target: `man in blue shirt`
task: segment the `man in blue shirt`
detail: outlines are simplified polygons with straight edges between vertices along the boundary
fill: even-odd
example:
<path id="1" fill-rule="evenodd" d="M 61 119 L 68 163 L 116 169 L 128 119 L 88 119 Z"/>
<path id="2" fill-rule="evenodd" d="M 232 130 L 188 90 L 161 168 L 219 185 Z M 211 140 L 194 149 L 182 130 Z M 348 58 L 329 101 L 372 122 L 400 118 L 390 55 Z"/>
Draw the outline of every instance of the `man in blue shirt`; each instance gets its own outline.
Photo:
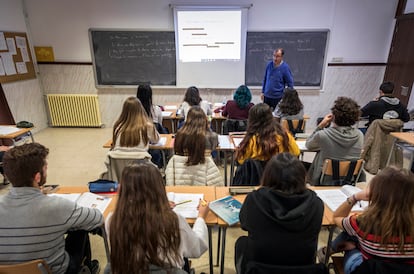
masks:
<path id="1" fill-rule="evenodd" d="M 262 98 L 263 102 L 269 105 L 273 110 L 281 99 L 283 95 L 283 92 L 286 86 L 293 88 L 293 77 L 288 64 L 283 61 L 284 50 L 281 48 L 277 48 L 273 53 L 273 61 L 269 62 L 266 68 L 263 84 L 262 91 Z"/>

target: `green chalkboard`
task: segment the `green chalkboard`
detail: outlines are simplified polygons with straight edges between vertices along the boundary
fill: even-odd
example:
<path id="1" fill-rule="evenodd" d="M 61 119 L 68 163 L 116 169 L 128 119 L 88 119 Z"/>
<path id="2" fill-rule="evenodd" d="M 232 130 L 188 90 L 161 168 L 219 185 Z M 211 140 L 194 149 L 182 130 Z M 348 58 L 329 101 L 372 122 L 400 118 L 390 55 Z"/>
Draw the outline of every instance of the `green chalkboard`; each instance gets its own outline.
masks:
<path id="1" fill-rule="evenodd" d="M 149 83 L 153 85 L 176 85 L 176 62 L 175 35 L 173 31 L 148 31 L 126 30 L 104 30 L 90 29 L 89 33 L 96 83 L 97 86 L 127 85 L 138 85 L 144 83 Z"/>
<path id="2" fill-rule="evenodd" d="M 287 32 L 247 32 L 246 56 L 245 79 L 246 85 L 255 86 L 262 86 L 264 74 L 267 63 L 272 60 L 273 51 L 277 48 L 283 48 L 285 52 L 284 61 L 288 63 L 291 69 L 294 79 L 294 86 L 304 86 L 317 87 L 321 86 L 322 80 L 323 68 L 325 60 L 328 31 L 325 30 L 321 31 Z"/>

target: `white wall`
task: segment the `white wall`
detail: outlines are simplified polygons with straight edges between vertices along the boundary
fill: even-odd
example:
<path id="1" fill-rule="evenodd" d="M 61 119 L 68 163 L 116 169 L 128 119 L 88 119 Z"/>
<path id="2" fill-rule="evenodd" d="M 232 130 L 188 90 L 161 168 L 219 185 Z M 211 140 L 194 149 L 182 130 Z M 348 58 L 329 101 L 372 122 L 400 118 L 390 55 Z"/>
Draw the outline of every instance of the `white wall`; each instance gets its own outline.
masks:
<path id="1" fill-rule="evenodd" d="M 253 0 L 249 1 L 225 0 L 212 2 L 203 0 L 195 1 L 179 1 L 180 4 L 191 3 L 210 5 L 216 3 L 227 5 L 253 4 L 249 11 L 248 20 L 248 30 L 257 31 L 264 31 L 316 29 L 331 29 L 331 36 L 327 55 L 329 63 L 335 57 L 342 57 L 344 62 L 385 62 L 388 56 L 388 52 L 394 26 L 394 17 L 397 0 L 307 0 L 283 1 Z M 56 61 L 82 61 L 91 62 L 88 34 L 88 28 L 120 28 L 162 30 L 174 30 L 172 9 L 168 7 L 172 0 L 121 0 L 117 1 L 109 0 L 75 0 L 67 1 L 45 0 L 26 0 L 27 12 L 35 46 L 53 46 Z"/>
<path id="2" fill-rule="evenodd" d="M 2 84 L 10 109 L 16 122 L 23 120 L 31 121 L 35 126 L 35 132 L 47 127 L 47 120 L 43 98 L 39 79 L 25 80 Z M 5 31 L 28 32 L 23 14 L 22 3 L 20 0 L 0 0 L 0 31 Z"/>
<path id="3" fill-rule="evenodd" d="M 179 4 L 225 4 L 230 5 L 253 4 L 249 11 L 248 20 L 248 30 L 287 30 L 330 29 L 330 36 L 326 61 L 331 62 L 333 57 L 340 57 L 345 62 L 386 62 L 394 25 L 394 16 L 397 0 L 300 0 L 288 1 L 248 0 L 194 1 L 182 0 Z M 57 61 L 80 62 L 91 62 L 88 34 L 88 28 L 123 28 L 157 30 L 173 30 L 173 13 L 169 6 L 172 0 L 86 0 L 57 1 L 53 0 L 22 0 L 27 9 L 29 28 L 32 38 L 32 46 L 52 46 Z M 326 115 L 337 96 L 350 96 L 363 105 L 376 95 L 384 74 L 385 66 L 354 66 L 334 67 L 328 65 L 325 69 L 324 86 L 322 91 L 299 91 L 305 107 L 305 112 L 313 118 L 310 123 L 313 128 L 316 117 Z M 122 101 L 128 96 L 135 94 L 135 89 L 95 89 L 92 66 L 64 65 L 39 65 L 43 93 L 94 93 L 99 95 L 103 123 L 110 127 L 120 110 Z M 28 94 L 33 93 L 39 98 L 39 84 L 33 84 L 6 84 L 6 95 L 16 119 L 23 120 L 16 114 L 33 114 L 26 111 L 29 107 L 18 107 Z M 0 0 L 0 27 L 11 31 L 25 28 L 21 3 L 11 0 Z M 154 89 L 154 102 L 161 104 L 168 102 L 181 102 L 184 93 L 183 89 Z M 221 101 L 224 96 L 231 98 L 232 89 L 203 89 L 202 93 L 204 98 L 210 101 Z M 253 90 L 255 103 L 259 101 L 260 89 Z"/>

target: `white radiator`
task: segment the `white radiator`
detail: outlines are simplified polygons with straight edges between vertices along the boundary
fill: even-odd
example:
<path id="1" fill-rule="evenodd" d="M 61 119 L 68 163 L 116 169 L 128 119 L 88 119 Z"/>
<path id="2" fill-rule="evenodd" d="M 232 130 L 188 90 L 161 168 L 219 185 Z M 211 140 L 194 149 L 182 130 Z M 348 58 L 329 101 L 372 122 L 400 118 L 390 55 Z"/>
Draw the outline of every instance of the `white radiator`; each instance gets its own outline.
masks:
<path id="1" fill-rule="evenodd" d="M 97 94 L 96 95 L 68 94 L 47 94 L 47 99 L 50 117 L 52 126 L 73 127 L 101 127 L 102 125 Z"/>

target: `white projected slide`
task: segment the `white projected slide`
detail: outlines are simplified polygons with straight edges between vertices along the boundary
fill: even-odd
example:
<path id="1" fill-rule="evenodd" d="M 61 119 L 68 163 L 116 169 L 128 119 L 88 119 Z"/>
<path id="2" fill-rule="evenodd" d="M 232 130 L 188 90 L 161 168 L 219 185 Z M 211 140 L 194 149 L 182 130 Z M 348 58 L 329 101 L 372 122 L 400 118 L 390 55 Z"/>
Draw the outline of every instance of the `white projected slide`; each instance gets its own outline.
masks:
<path id="1" fill-rule="evenodd" d="M 208 62 L 218 60 L 240 60 L 241 56 L 241 26 L 242 14 L 240 10 L 225 10 L 219 11 L 215 10 L 207 11 L 177 11 L 178 48 L 179 58 L 180 62 Z"/>

